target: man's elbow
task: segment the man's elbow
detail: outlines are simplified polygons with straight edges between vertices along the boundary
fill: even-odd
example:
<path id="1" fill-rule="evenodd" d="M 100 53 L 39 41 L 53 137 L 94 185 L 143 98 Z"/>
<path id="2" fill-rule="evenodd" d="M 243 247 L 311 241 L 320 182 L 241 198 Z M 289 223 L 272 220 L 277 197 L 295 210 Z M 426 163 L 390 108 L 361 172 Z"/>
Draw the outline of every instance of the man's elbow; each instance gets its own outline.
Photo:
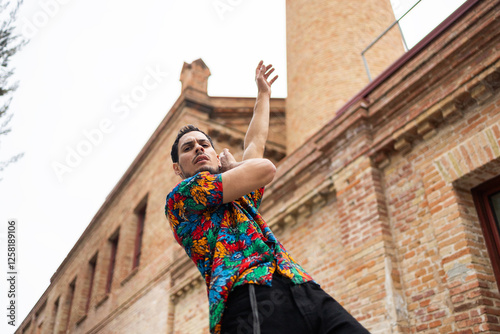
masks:
<path id="1" fill-rule="evenodd" d="M 274 178 L 276 173 L 276 167 L 270 160 L 266 159 L 264 159 L 265 163 L 265 166 L 263 166 L 263 178 L 265 181 L 265 185 L 266 185 L 273 181 Z"/>

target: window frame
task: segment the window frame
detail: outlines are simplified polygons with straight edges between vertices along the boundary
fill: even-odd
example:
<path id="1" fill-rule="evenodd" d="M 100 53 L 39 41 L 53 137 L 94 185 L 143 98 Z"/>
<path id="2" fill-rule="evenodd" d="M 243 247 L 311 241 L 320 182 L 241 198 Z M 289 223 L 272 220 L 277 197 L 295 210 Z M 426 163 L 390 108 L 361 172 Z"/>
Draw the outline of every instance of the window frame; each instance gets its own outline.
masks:
<path id="1" fill-rule="evenodd" d="M 498 176 L 472 189 L 471 191 L 478 216 L 492 266 L 498 289 L 500 290 L 500 232 L 498 227 L 497 227 L 494 215 L 489 199 L 490 196 L 500 191 L 500 176 Z"/>
<path id="2" fill-rule="evenodd" d="M 89 260 L 88 264 L 89 272 L 89 284 L 85 308 L 85 314 L 88 314 L 90 307 L 92 295 L 92 290 L 94 289 L 95 277 L 95 276 L 97 272 L 97 265 L 98 253 L 97 253 Z"/>
<path id="3" fill-rule="evenodd" d="M 133 257 L 132 270 L 138 268 L 140 263 L 140 260 L 142 252 L 142 245 L 143 245 L 142 241 L 144 233 L 145 222 L 146 218 L 147 200 L 147 195 L 146 197 L 134 212 L 136 217 L 137 225 L 135 236 L 134 250 Z"/>
<path id="4" fill-rule="evenodd" d="M 111 248 L 110 249 L 110 256 L 109 260 L 108 273 L 106 282 L 106 286 L 105 293 L 108 294 L 111 292 L 112 284 L 115 273 L 117 256 L 119 237 L 119 228 L 108 240 L 110 243 Z"/>
<path id="5" fill-rule="evenodd" d="M 70 299 L 66 302 L 67 306 L 67 316 L 65 328 L 65 332 L 68 332 L 70 328 L 72 311 L 73 306 L 75 297 L 76 287 L 76 282 L 77 278 L 75 277 L 71 282 L 69 285 L 67 298 L 69 298 Z"/>

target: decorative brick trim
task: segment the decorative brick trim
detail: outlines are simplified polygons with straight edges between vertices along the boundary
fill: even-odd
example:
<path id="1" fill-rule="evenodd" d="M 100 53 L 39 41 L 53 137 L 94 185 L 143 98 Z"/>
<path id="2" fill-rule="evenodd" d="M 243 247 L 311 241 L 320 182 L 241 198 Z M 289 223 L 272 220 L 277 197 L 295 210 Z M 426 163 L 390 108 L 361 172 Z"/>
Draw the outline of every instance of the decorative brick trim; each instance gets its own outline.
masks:
<path id="1" fill-rule="evenodd" d="M 443 178 L 450 183 L 455 181 L 486 164 L 491 161 L 500 157 L 500 124 L 498 123 L 478 133 L 453 149 L 445 153 L 433 162 Z"/>
<path id="2" fill-rule="evenodd" d="M 292 225 L 297 221 L 297 217 L 302 216 L 308 216 L 312 213 L 313 209 L 318 209 L 324 206 L 332 198 L 336 195 L 333 178 L 327 178 L 322 184 L 305 195 L 298 198 L 293 202 L 286 206 L 275 215 L 267 219 L 269 226 L 274 227 L 273 230 L 277 232 L 286 225 Z"/>
<path id="3" fill-rule="evenodd" d="M 180 298 L 184 295 L 190 291 L 195 289 L 203 285 L 203 280 L 198 271 L 196 271 L 196 276 L 195 276 L 190 279 L 183 281 L 183 285 L 176 286 L 176 288 L 170 295 L 170 299 L 175 303 L 177 303 Z"/>
<path id="4" fill-rule="evenodd" d="M 204 281 L 198 270 L 194 267 L 188 265 L 186 262 L 190 262 L 190 259 L 186 257 L 189 261 L 181 261 L 181 265 L 172 267 L 171 277 L 171 281 L 170 300 L 176 304 L 179 299 L 188 292 L 201 286 L 204 282 Z"/>
<path id="5" fill-rule="evenodd" d="M 462 117 L 464 113 L 471 110 L 473 106 L 482 104 L 489 99 L 494 96 L 500 86 L 500 61 L 497 61 L 495 65 L 486 70 L 460 89 L 447 96 L 439 102 L 431 106 L 426 110 L 392 134 L 391 139 L 375 145 L 369 154 L 375 164 L 379 168 L 383 168 L 389 165 L 391 154 L 398 152 L 405 154 L 411 150 L 414 141 L 419 139 L 428 140 L 438 133 L 440 124 L 444 122 L 453 122 Z"/>

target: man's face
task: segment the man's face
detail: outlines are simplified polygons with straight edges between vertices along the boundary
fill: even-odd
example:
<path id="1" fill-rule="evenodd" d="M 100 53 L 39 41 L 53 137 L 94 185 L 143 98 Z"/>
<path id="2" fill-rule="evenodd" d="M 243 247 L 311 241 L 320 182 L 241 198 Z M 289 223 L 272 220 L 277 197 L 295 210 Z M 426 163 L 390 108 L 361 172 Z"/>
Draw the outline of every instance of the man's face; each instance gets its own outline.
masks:
<path id="1" fill-rule="evenodd" d="M 179 162 L 173 164 L 173 167 L 177 175 L 178 175 L 185 179 L 192 176 L 201 171 L 208 171 L 213 174 L 218 173 L 220 165 L 219 158 L 207 137 L 202 133 L 198 131 L 191 131 L 182 136 L 179 141 L 178 146 Z"/>

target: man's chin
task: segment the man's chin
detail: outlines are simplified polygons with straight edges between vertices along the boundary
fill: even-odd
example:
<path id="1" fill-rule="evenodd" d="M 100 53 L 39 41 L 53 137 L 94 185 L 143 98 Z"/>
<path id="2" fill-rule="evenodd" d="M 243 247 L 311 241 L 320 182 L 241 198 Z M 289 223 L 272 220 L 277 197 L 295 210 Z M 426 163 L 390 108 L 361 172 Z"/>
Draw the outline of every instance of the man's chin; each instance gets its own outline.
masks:
<path id="1" fill-rule="evenodd" d="M 215 167 L 211 166 L 201 166 L 193 173 L 188 174 L 181 166 L 179 166 L 181 170 L 182 174 L 182 178 L 185 179 L 193 176 L 200 172 L 208 171 L 208 172 L 212 174 L 216 174 L 220 173 L 220 166 Z"/>
<path id="2" fill-rule="evenodd" d="M 205 166 L 203 166 L 196 170 L 197 171 L 193 174 L 198 174 L 196 173 L 207 171 L 212 174 L 218 174 L 219 172 L 219 167 Z"/>

